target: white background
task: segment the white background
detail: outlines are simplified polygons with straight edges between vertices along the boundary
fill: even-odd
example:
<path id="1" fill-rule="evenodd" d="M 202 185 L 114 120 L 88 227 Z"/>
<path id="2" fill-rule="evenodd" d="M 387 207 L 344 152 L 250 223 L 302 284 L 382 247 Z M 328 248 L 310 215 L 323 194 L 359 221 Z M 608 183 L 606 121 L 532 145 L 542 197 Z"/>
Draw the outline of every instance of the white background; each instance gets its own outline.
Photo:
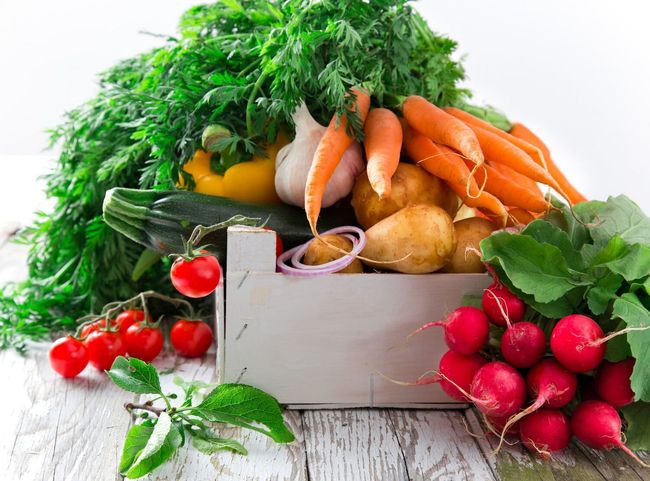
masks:
<path id="1" fill-rule="evenodd" d="M 650 3 L 642 0 L 575 0 L 497 1 L 475 0 L 424 0 L 416 4 L 434 30 L 448 34 L 459 42 L 459 53 L 466 55 L 467 85 L 476 93 L 475 100 L 498 106 L 513 119 L 525 122 L 543 138 L 568 176 L 589 198 L 603 198 L 610 194 L 627 193 L 650 213 L 650 190 L 647 186 L 650 160 L 650 31 L 646 24 L 650 14 Z M 173 35 L 180 13 L 196 0 L 59 0 L 53 3 L 42 0 L 0 0 L 0 158 L 3 180 L 0 190 L 0 222 L 25 220 L 32 208 L 43 204 L 34 187 L 34 178 L 49 168 L 40 156 L 48 140 L 43 130 L 56 124 L 62 113 L 89 98 L 96 90 L 96 74 L 118 60 L 161 43 L 157 38 L 137 33 L 142 30 Z"/>

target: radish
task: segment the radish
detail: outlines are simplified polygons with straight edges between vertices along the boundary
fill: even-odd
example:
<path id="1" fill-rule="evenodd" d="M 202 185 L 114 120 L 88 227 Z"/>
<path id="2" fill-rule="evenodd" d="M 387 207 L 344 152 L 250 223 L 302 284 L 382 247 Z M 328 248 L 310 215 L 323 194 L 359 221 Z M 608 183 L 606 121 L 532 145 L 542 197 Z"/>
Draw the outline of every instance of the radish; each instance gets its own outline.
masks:
<path id="1" fill-rule="evenodd" d="M 498 326 L 504 327 L 509 324 L 518 322 L 522 320 L 524 316 L 526 308 L 525 303 L 514 295 L 505 287 L 497 282 L 495 282 L 484 291 L 482 298 L 482 306 L 484 311 L 492 323 Z"/>
<path id="2" fill-rule="evenodd" d="M 635 364 L 635 358 L 630 358 L 615 363 L 604 361 L 599 368 L 595 378 L 595 389 L 599 398 L 617 408 L 625 406 L 633 402 L 634 398 L 634 393 L 631 388 L 630 378 Z"/>
<path id="3" fill-rule="evenodd" d="M 532 452 L 538 454 L 547 459 L 550 458 L 550 453 L 563 450 L 567 447 L 571 439 L 572 433 L 569 418 L 560 410 L 544 408 L 531 414 L 520 421 L 519 428 L 519 433 L 520 439 L 526 448 Z"/>
<path id="4" fill-rule="evenodd" d="M 452 398 L 461 401 L 468 401 L 467 397 L 473 378 L 480 367 L 487 363 L 487 360 L 479 354 L 463 355 L 450 350 L 443 355 L 440 360 L 437 372 L 430 376 L 421 378 L 414 382 L 401 382 L 386 378 L 391 381 L 401 385 L 424 385 L 436 383 L 440 383 L 441 388 Z"/>
<path id="5" fill-rule="evenodd" d="M 589 400 L 591 401 L 585 401 L 578 405 L 571 419 L 571 428 L 576 437 L 584 444 L 594 449 L 607 450 L 617 447 L 621 449 L 642 465 L 646 467 L 650 467 L 642 461 L 623 443 L 621 431 L 622 424 L 619 414 L 613 406 L 601 401 Z"/>
<path id="6" fill-rule="evenodd" d="M 486 364 L 477 371 L 471 385 L 469 398 L 481 412 L 490 417 L 495 418 L 510 416 L 519 410 L 523 406 L 526 396 L 525 381 L 519 372 L 508 364 L 498 361 L 494 361 Z"/>
<path id="7" fill-rule="evenodd" d="M 546 349 L 546 338 L 542 329 L 538 326 L 530 322 L 519 322 L 508 327 L 503 334 L 501 340 L 501 351 L 504 358 L 508 363 L 518 368 L 528 368 L 538 363 L 544 356 Z"/>
<path id="8" fill-rule="evenodd" d="M 510 426 L 534 412 L 545 406 L 552 408 L 559 408 L 568 404 L 574 398 L 577 388 L 577 378 L 576 374 L 566 369 L 553 359 L 548 358 L 542 361 L 532 368 L 528 373 L 526 380 L 531 397 L 535 397 L 535 401 L 528 407 L 509 419 L 504 428 L 504 434 Z"/>
<path id="9" fill-rule="evenodd" d="M 592 319 L 583 315 L 575 314 L 564 317 L 556 324 L 551 334 L 550 343 L 551 350 L 558 361 L 565 367 L 571 371 L 581 373 L 593 370 L 602 362 L 605 354 L 605 345 L 606 339 L 600 326 Z"/>
<path id="10" fill-rule="evenodd" d="M 411 336 L 431 327 L 438 326 L 444 326 L 444 335 L 445 341 L 449 349 L 457 353 L 467 355 L 475 353 L 481 350 L 488 340 L 489 334 L 489 322 L 487 317 L 480 309 L 473 307 L 465 306 L 457 309 L 447 316 L 445 320 L 427 323 L 415 331 Z"/>

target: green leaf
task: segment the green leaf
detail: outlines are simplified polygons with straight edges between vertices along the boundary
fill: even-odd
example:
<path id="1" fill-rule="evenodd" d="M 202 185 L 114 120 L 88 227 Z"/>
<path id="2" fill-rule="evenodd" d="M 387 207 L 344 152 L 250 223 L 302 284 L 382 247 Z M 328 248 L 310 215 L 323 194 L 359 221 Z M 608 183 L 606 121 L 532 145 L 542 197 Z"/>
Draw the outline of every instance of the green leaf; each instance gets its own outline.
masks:
<path id="1" fill-rule="evenodd" d="M 111 368 L 107 373 L 114 383 L 119 387 L 127 391 L 142 394 L 148 393 L 155 394 L 162 394 L 161 390 L 159 377 L 157 371 L 152 365 L 135 358 L 126 359 L 125 357 L 119 356 L 114 362 Z"/>
<path id="2" fill-rule="evenodd" d="M 241 384 L 222 384 L 213 390 L 191 413 L 213 422 L 224 422 L 254 430 L 265 434 L 278 443 L 286 443 L 294 441 L 294 437 L 285 424 L 281 408 L 276 400 L 266 393 L 256 388 Z"/>
<path id="3" fill-rule="evenodd" d="M 183 389 L 185 395 L 185 399 L 182 404 L 182 406 L 190 406 L 195 393 L 200 390 L 213 389 L 217 385 L 213 384 L 210 384 L 200 380 L 196 380 L 186 381 L 178 376 L 174 376 L 173 380 L 174 384 L 175 384 Z"/>
<path id="4" fill-rule="evenodd" d="M 612 237 L 619 236 L 629 245 L 640 243 L 641 244 L 647 244 L 650 237 L 650 220 L 634 202 L 624 195 L 614 197 L 609 197 L 607 201 L 598 209 L 589 228 L 592 239 L 596 245 L 606 245 Z"/>
<path id="5" fill-rule="evenodd" d="M 248 453 L 247 449 L 237 441 L 233 439 L 223 438 L 208 435 L 204 434 L 194 434 L 192 440 L 192 445 L 198 450 L 204 454 L 209 455 L 213 454 L 217 452 L 226 450 L 245 455 L 249 454 Z"/>
<path id="6" fill-rule="evenodd" d="M 153 425 L 138 424 L 132 426 L 127 433 L 119 466 L 120 473 L 124 473 L 129 470 L 138 455 L 144 448 L 148 442 L 154 429 Z"/>
<path id="7" fill-rule="evenodd" d="M 636 402 L 621 409 L 624 417 L 627 423 L 627 428 L 625 432 L 626 443 L 629 448 L 635 450 L 641 450 L 650 451 L 650 404 L 643 402 Z"/>
<path id="8" fill-rule="evenodd" d="M 606 351 L 605 358 L 611 362 L 620 362 L 632 356 L 631 349 L 627 339 L 627 334 L 623 334 L 610 339 L 606 344 Z M 625 321 L 620 321 L 614 331 L 618 331 L 626 327 Z"/>
<path id="9" fill-rule="evenodd" d="M 610 273 L 597 280 L 593 287 L 590 288 L 587 292 L 587 300 L 589 308 L 594 315 L 600 315 L 604 313 L 609 306 L 610 302 L 616 298 L 616 293 L 623 283 L 623 279 L 619 274 Z"/>
<path id="10" fill-rule="evenodd" d="M 559 249 L 570 268 L 579 271 L 584 269 L 584 262 L 580 253 L 572 244 L 567 232 L 548 222 L 541 219 L 537 219 L 530 223 L 522 230 L 521 234 L 532 237 L 540 243 L 553 245 Z"/>
<path id="11" fill-rule="evenodd" d="M 604 265 L 612 271 L 620 275 L 626 280 L 630 282 L 639 279 L 644 278 L 650 274 L 650 245 L 634 244 L 625 255 Z M 649 238 L 646 242 L 650 242 Z"/>
<path id="12" fill-rule="evenodd" d="M 148 442 L 135 459 L 131 467 L 124 474 L 129 478 L 133 479 L 141 477 L 149 473 L 169 459 L 180 445 L 182 441 L 182 437 L 177 427 L 173 424 L 171 419 L 166 412 L 162 412 L 159 417 L 154 427 Z"/>
<path id="13" fill-rule="evenodd" d="M 647 368 L 650 362 L 650 329 L 642 331 L 632 331 L 627 333 L 627 338 L 633 356 L 636 360 L 635 366 L 631 378 L 631 387 L 635 394 L 635 400 L 650 401 L 650 373 Z M 613 309 L 613 318 L 619 318 L 624 321 L 627 327 L 650 327 L 650 312 L 643 305 L 635 294 L 631 293 L 626 293 L 614 302 Z"/>
<path id="14" fill-rule="evenodd" d="M 594 255 L 590 255 L 590 263 L 592 267 L 602 265 L 617 259 L 623 256 L 628 252 L 628 248 L 623 239 L 619 236 L 615 234 L 599 252 L 597 247 L 590 244 L 584 246 L 583 249 L 588 247 L 592 249 Z"/>
<path id="15" fill-rule="evenodd" d="M 557 300 L 577 286 L 589 284 L 579 279 L 570 272 L 566 261 L 559 248 L 549 244 L 543 244 L 528 236 L 499 232 L 482 240 L 480 245 L 484 260 L 492 264 L 499 264 L 514 286 L 523 292 L 532 295 L 537 303 L 547 303 Z"/>

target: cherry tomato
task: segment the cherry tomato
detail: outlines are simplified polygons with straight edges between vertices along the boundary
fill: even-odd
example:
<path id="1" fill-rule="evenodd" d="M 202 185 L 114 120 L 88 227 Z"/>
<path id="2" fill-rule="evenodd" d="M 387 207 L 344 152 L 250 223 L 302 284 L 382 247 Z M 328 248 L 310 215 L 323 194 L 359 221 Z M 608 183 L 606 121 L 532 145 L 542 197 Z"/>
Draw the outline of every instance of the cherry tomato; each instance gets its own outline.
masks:
<path id="1" fill-rule="evenodd" d="M 91 323 L 90 323 L 83 326 L 80 332 L 80 337 L 85 340 L 91 333 L 99 330 L 106 327 L 106 319 L 100 319 Z M 110 322 L 112 326 L 115 322 Z"/>
<path id="2" fill-rule="evenodd" d="M 268 227 L 263 227 L 263 229 L 270 231 L 272 231 L 276 233 L 276 258 L 280 256 L 284 251 L 283 241 L 282 240 L 279 234 L 272 229 Z"/>
<path id="3" fill-rule="evenodd" d="M 115 318 L 115 324 L 118 328 L 120 334 L 124 336 L 130 326 L 131 326 L 137 322 L 144 321 L 145 317 L 144 311 L 139 309 L 129 309 L 124 311 Z"/>
<path id="4" fill-rule="evenodd" d="M 90 334 L 86 341 L 86 345 L 88 349 L 89 363 L 99 370 L 106 370 L 110 369 L 115 359 L 119 356 L 124 356 L 126 353 L 126 345 L 123 338 L 119 332 L 103 331 L 99 330 Z"/>
<path id="5" fill-rule="evenodd" d="M 195 258 L 189 261 L 179 257 L 173 263 L 170 274 L 172 283 L 177 290 L 182 294 L 188 297 L 195 298 L 205 297 L 214 291 L 218 285 L 221 278 L 221 268 L 216 257 L 208 255 Z"/>
<path id="6" fill-rule="evenodd" d="M 51 366 L 56 372 L 65 378 L 72 378 L 79 374 L 87 366 L 89 357 L 87 347 L 80 341 L 70 336 L 66 336 L 56 340 L 50 348 L 48 355 Z"/>
<path id="7" fill-rule="evenodd" d="M 185 357 L 192 358 L 201 356 L 208 350 L 212 343 L 213 338 L 211 329 L 205 322 L 201 321 L 180 319 L 172 327 L 170 335 L 170 339 L 173 347 L 179 354 Z"/>
<path id="8" fill-rule="evenodd" d="M 124 335 L 124 339 L 129 356 L 139 359 L 146 362 L 150 362 L 159 355 L 162 350 L 164 341 L 162 332 L 158 327 L 142 326 L 142 322 L 137 322 L 129 327 Z"/>

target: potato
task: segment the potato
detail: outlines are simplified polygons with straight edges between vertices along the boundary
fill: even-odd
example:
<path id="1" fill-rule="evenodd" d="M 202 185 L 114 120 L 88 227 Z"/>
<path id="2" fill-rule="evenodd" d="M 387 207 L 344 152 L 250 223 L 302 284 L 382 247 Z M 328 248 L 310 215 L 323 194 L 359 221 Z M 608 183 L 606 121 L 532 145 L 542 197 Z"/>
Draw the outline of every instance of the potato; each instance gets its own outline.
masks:
<path id="1" fill-rule="evenodd" d="M 308 265 L 320 265 L 340 258 L 344 255 L 326 245 L 323 241 L 316 239 L 311 242 L 306 251 L 304 257 L 303 262 Z M 345 237 L 333 234 L 321 236 L 326 242 L 344 250 L 348 252 L 352 250 L 353 246 L 352 242 Z M 336 273 L 363 273 L 363 265 L 359 259 L 355 259 L 350 265 Z"/>
<path id="2" fill-rule="evenodd" d="M 378 262 L 364 261 L 367 265 L 379 269 L 414 274 L 434 272 L 442 267 L 448 262 L 456 247 L 456 241 L 452 219 L 448 213 L 440 207 L 430 204 L 414 204 L 406 207 L 379 222 L 366 231 L 367 243 L 360 256 Z"/>
<path id="3" fill-rule="evenodd" d="M 479 245 L 481 240 L 488 236 L 494 231 L 496 226 L 488 220 L 477 217 L 473 217 L 454 222 L 454 226 L 457 242 L 457 246 L 448 264 L 447 263 L 441 271 L 452 273 L 478 273 L 485 272 L 485 267 L 481 261 L 480 257 L 476 252 L 467 251 L 468 248 L 479 250 Z"/>
<path id="4" fill-rule="evenodd" d="M 365 230 L 369 228 L 408 205 L 426 203 L 440 206 L 453 218 L 458 208 L 458 198 L 444 182 L 412 164 L 400 163 L 392 179 L 392 191 L 390 196 L 382 199 L 373 191 L 365 171 L 357 177 L 352 193 L 352 205 L 359 223 Z"/>

